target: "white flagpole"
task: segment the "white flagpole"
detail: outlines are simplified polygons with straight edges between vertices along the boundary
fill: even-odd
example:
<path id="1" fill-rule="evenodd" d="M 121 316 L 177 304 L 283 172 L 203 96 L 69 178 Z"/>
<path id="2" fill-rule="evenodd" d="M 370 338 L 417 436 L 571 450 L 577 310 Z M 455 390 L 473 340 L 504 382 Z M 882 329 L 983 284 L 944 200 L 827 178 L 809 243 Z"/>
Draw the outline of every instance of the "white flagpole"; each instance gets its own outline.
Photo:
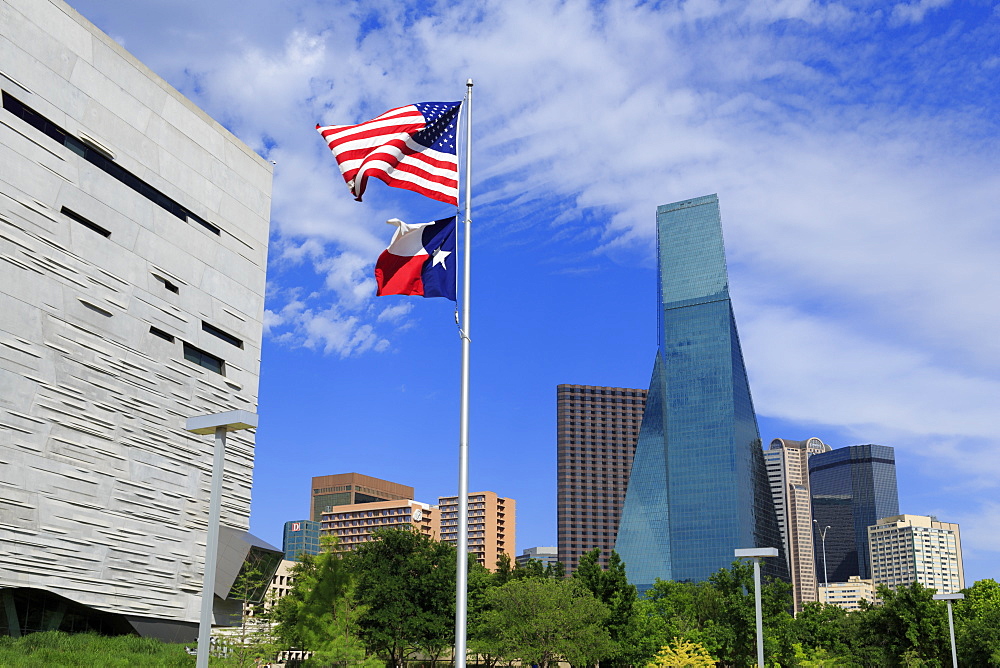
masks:
<path id="1" fill-rule="evenodd" d="M 468 464 L 469 430 L 470 364 L 470 300 L 471 204 L 471 130 L 472 92 L 473 82 L 471 78 L 467 80 L 467 92 L 465 101 L 466 141 L 464 218 L 463 225 L 462 303 L 460 332 L 462 343 L 459 459 L 458 524 L 456 578 L 456 609 L 454 662 L 455 668 L 465 668 L 467 656 L 468 523 Z"/>

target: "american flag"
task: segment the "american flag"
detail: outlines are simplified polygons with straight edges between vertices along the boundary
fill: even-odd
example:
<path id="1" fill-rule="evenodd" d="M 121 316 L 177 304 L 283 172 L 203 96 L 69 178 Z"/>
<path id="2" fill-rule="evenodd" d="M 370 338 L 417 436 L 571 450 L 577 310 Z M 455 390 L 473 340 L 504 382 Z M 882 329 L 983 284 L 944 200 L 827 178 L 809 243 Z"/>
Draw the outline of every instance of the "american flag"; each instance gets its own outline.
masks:
<path id="1" fill-rule="evenodd" d="M 390 186 L 411 190 L 438 201 L 458 206 L 458 165 L 456 153 L 456 131 L 460 102 L 424 102 L 393 109 L 367 122 L 348 126 L 315 126 L 334 154 L 348 187 L 357 201 L 361 201 L 369 175 L 378 178 Z"/>

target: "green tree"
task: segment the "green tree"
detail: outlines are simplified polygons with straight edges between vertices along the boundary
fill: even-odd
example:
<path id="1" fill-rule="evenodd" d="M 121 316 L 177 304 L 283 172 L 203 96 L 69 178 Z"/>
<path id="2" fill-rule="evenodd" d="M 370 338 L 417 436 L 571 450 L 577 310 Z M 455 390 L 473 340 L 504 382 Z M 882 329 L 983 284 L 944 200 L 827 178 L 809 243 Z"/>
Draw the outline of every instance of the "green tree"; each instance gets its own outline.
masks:
<path id="1" fill-rule="evenodd" d="M 623 655 L 632 661 L 631 665 L 646 665 L 665 646 L 669 645 L 676 636 L 669 633 L 666 621 L 656 613 L 653 603 L 648 600 L 640 599 L 634 604 L 632 622 L 627 628 L 625 633 L 620 640 Z M 694 642 L 700 642 L 691 638 L 682 638 Z"/>
<path id="2" fill-rule="evenodd" d="M 268 569 L 261 562 L 248 563 L 238 575 L 231 588 L 230 597 L 243 602 L 240 623 L 218 639 L 229 647 L 228 664 L 239 668 L 248 668 L 273 659 L 279 648 L 271 623 L 269 606 L 273 602 L 266 599 L 271 576 L 269 571 L 273 568 L 273 561 Z"/>
<path id="3" fill-rule="evenodd" d="M 714 620 L 721 614 L 721 595 L 709 582 L 679 582 L 656 579 L 652 588 L 645 593 L 645 598 L 649 604 L 650 614 L 654 614 L 663 622 L 666 639 L 677 637 L 693 640 L 703 639 L 705 630 L 714 624 Z"/>
<path id="4" fill-rule="evenodd" d="M 486 627 L 485 614 L 489 607 L 488 598 L 490 591 L 512 580 L 512 572 L 509 557 L 506 558 L 506 569 L 498 559 L 498 571 L 491 572 L 471 558 L 468 574 L 467 642 L 469 651 L 476 656 L 470 662 L 474 664 L 481 664 L 491 668 L 502 660 L 492 635 Z"/>
<path id="5" fill-rule="evenodd" d="M 545 569 L 546 577 L 560 579 L 566 578 L 565 566 L 561 561 L 555 561 L 547 564 Z"/>
<path id="6" fill-rule="evenodd" d="M 609 556 L 607 569 L 602 569 L 600 562 L 601 548 L 596 548 L 581 556 L 577 570 L 573 571 L 573 577 L 589 590 L 596 598 L 607 606 L 610 613 L 605 624 L 611 638 L 615 645 L 611 654 L 601 658 L 600 664 L 613 666 L 637 664 L 647 660 L 656 649 L 634 643 L 638 639 L 635 630 L 637 624 L 635 604 L 638 598 L 635 586 L 629 583 L 626 574 L 625 565 L 615 550 Z"/>
<path id="7" fill-rule="evenodd" d="M 813 657 L 821 650 L 824 656 L 846 656 L 850 654 L 851 629 L 848 623 L 848 612 L 842 608 L 817 602 L 806 603 L 792 623 L 792 632 L 795 642 L 801 645 L 806 656 Z"/>
<path id="8" fill-rule="evenodd" d="M 748 562 L 734 561 L 730 569 L 721 569 L 709 578 L 709 582 L 719 593 L 719 608 L 714 618 L 706 628 L 706 646 L 723 664 L 731 666 L 747 666 L 753 664 L 757 655 L 753 566 Z M 764 577 L 761 591 L 765 658 L 780 665 L 794 665 L 794 649 L 791 629 L 792 619 L 788 611 L 791 607 L 791 585 L 779 580 Z"/>
<path id="9" fill-rule="evenodd" d="M 561 660 L 577 665 L 593 664 L 603 656 L 607 656 L 614 646 L 604 625 L 609 610 L 577 581 L 549 578 L 522 578 L 513 580 L 489 591 L 481 625 L 477 627 L 483 635 L 476 641 L 492 648 L 494 654 L 508 661 L 518 660 L 524 665 L 536 664 L 543 668 Z"/>
<path id="10" fill-rule="evenodd" d="M 881 612 L 879 608 L 880 604 L 874 604 L 867 601 L 861 601 L 860 609 L 848 612 L 844 621 L 846 642 L 849 647 L 848 655 L 853 662 L 849 665 L 874 666 L 887 665 L 887 640 L 881 631 L 880 624 L 877 619 Z"/>
<path id="11" fill-rule="evenodd" d="M 511 560 L 509 555 L 505 552 L 501 553 L 496 563 L 496 571 L 493 573 L 494 577 L 494 585 L 499 586 L 511 580 L 514 576 L 515 565 Z"/>
<path id="12" fill-rule="evenodd" d="M 366 645 L 370 651 L 384 657 L 391 666 L 403 666 L 407 658 L 415 651 L 420 651 L 435 659 L 454 644 L 456 550 L 453 546 L 433 540 L 413 530 L 384 529 L 375 532 L 376 540 L 362 544 L 353 555 L 352 565 L 356 580 L 355 599 L 360 606 L 358 624 Z"/>
<path id="13" fill-rule="evenodd" d="M 1000 666 L 1000 585 L 993 579 L 978 580 L 972 587 L 962 590 L 966 598 L 955 603 L 953 611 L 956 629 L 956 643 L 958 650 L 960 664 L 970 666 Z"/>
<path id="14" fill-rule="evenodd" d="M 354 585 L 350 563 L 351 555 L 338 551 L 335 537 L 324 537 L 320 555 L 303 555 L 299 563 L 292 568 L 293 582 L 288 595 L 276 603 L 271 613 L 275 634 L 286 647 L 308 650 L 313 653 L 310 663 L 317 665 L 336 663 L 361 666 L 377 664 L 367 657 L 358 627 L 358 622 L 362 609 L 351 595 Z"/>
<path id="15" fill-rule="evenodd" d="M 882 604 L 875 606 L 865 605 L 860 617 L 865 623 L 866 629 L 858 629 L 859 642 L 855 654 L 864 653 L 866 661 L 874 659 L 873 650 L 881 652 L 880 665 L 891 666 L 908 666 L 913 665 L 940 666 L 950 662 L 950 644 L 945 603 L 933 600 L 934 590 L 923 587 L 919 582 L 892 590 L 883 585 L 878 588 L 877 594 Z"/>

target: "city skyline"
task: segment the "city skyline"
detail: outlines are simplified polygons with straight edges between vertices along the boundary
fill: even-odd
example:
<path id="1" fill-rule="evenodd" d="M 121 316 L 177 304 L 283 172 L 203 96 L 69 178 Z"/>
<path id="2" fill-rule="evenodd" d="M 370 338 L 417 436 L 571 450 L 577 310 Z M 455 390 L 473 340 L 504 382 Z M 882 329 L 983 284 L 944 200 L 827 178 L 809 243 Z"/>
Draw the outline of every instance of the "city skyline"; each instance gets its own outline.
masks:
<path id="1" fill-rule="evenodd" d="M 941 516 L 961 525 L 968 580 L 997 576 L 1000 460 L 993 427 L 1000 349 L 993 336 L 1000 314 L 986 287 L 997 283 L 995 230 L 1000 196 L 990 159 L 999 140 L 997 100 L 988 93 L 997 70 L 998 14 L 978 6 L 743 5 L 567 6 L 556 3 L 488 3 L 481 8 L 411 3 L 410 8 L 252 5 L 135 2 L 80 1 L 73 6 L 276 164 L 266 334 L 261 359 L 260 417 L 251 521 L 254 532 L 277 545 L 283 523 L 309 514 L 297 487 L 316 470 L 354 470 L 414 484 L 418 499 L 456 491 L 458 341 L 450 301 L 373 297 L 371 267 L 390 237 L 386 219 L 435 220 L 441 211 L 374 183 L 360 205 L 351 199 L 313 125 L 365 120 L 396 104 L 460 98 L 467 76 L 475 78 L 471 488 L 495 490 L 519 501 L 518 547 L 555 544 L 555 415 L 552 387 L 566 383 L 646 388 L 655 349 L 654 211 L 657 204 L 718 191 L 725 204 L 734 303 L 762 439 L 818 437 L 833 447 L 876 442 L 896 448 L 901 512 Z"/>

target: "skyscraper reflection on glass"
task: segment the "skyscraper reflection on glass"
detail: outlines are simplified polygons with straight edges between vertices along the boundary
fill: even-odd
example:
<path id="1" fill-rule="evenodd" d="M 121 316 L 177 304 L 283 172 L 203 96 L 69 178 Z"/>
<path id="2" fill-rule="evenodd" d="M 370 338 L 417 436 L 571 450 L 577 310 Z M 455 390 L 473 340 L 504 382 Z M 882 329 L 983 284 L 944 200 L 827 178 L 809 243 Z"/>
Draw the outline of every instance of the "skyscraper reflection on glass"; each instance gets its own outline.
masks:
<path id="1" fill-rule="evenodd" d="M 787 578 L 787 566 L 769 488 L 760 439 L 731 305 L 717 195 L 711 195 L 657 207 L 659 299 L 658 330 L 659 344 L 615 547 L 626 564 L 629 580 L 641 590 L 651 587 L 656 578 L 698 582 L 732 563 L 736 548 L 778 547 L 782 556 L 764 561 L 765 573 Z"/>
<path id="2" fill-rule="evenodd" d="M 850 446 L 815 455 L 809 459 L 809 473 L 814 517 L 820 527 L 831 526 L 826 539 L 828 582 L 846 582 L 850 576 L 859 576 L 863 579 L 871 579 L 868 545 L 868 527 L 876 524 L 878 520 L 899 514 L 894 451 L 893 447 L 871 444 Z M 817 572 L 822 573 L 822 555 L 817 554 Z"/>

